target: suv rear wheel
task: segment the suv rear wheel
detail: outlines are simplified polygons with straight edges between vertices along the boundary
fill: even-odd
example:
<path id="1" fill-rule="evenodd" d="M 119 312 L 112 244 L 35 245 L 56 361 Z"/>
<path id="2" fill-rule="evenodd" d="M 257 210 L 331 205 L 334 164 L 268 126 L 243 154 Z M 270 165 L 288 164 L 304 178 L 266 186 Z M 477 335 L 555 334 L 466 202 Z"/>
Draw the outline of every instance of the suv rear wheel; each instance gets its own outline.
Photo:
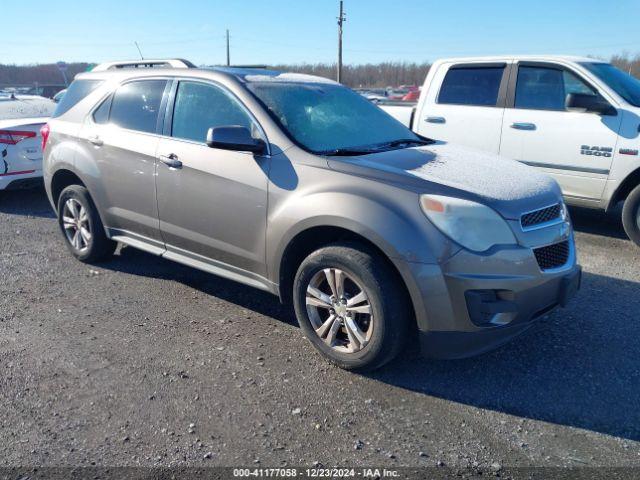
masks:
<path id="1" fill-rule="evenodd" d="M 640 247 L 640 185 L 637 185 L 631 192 L 624 203 L 622 215 L 623 225 L 628 237 Z"/>
<path id="2" fill-rule="evenodd" d="M 67 187 L 62 191 L 58 200 L 58 222 L 70 252 L 80 261 L 90 263 L 102 260 L 112 255 L 115 250 L 117 243 L 109 239 L 106 235 L 96 208 L 86 188 L 79 185 L 72 185 Z"/>
<path id="3" fill-rule="evenodd" d="M 389 265 L 374 252 L 369 251 L 364 245 L 346 243 L 327 246 L 312 253 L 300 265 L 294 281 L 294 306 L 300 326 L 311 343 L 330 361 L 342 368 L 350 370 L 370 370 L 380 367 L 395 357 L 407 339 L 410 312 L 405 292 Z"/>

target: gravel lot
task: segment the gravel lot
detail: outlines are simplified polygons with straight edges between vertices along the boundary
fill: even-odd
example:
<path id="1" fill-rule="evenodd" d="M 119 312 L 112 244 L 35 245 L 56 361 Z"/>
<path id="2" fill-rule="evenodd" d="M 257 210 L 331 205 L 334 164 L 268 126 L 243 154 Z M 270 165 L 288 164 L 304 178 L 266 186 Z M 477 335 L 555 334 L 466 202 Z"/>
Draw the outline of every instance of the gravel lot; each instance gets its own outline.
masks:
<path id="1" fill-rule="evenodd" d="M 316 461 L 326 466 L 440 466 L 500 469 L 521 466 L 640 466 L 640 250 L 625 238 L 618 216 L 573 209 L 580 261 L 585 271 L 583 289 L 568 309 L 554 313 L 533 332 L 490 354 L 462 361 L 428 361 L 409 355 L 373 374 L 364 376 L 341 371 L 322 360 L 305 340 L 291 315 L 270 295 L 125 247 L 112 261 L 96 266 L 81 265 L 67 253 L 43 190 L 4 192 L 0 201 L 0 465 L 149 466 L 193 465 L 256 466 L 312 466 Z"/>

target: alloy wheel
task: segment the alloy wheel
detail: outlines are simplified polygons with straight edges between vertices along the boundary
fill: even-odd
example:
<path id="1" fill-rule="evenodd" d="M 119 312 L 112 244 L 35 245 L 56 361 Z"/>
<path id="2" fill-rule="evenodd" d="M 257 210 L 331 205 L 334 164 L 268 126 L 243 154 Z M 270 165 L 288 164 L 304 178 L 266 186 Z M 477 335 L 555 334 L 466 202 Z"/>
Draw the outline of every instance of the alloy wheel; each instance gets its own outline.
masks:
<path id="1" fill-rule="evenodd" d="M 307 288 L 306 297 L 307 312 L 314 329 L 319 338 L 327 345 L 334 350 L 345 353 L 354 353 L 363 349 L 370 341 L 374 326 L 374 318 L 371 303 L 365 291 L 356 279 L 342 270 L 335 268 L 326 268 L 317 272 L 312 278 Z"/>
<path id="2" fill-rule="evenodd" d="M 62 214 L 63 228 L 68 241 L 77 252 L 84 252 L 89 248 L 92 237 L 88 213 L 82 204 L 74 198 L 70 198 L 65 202 Z"/>

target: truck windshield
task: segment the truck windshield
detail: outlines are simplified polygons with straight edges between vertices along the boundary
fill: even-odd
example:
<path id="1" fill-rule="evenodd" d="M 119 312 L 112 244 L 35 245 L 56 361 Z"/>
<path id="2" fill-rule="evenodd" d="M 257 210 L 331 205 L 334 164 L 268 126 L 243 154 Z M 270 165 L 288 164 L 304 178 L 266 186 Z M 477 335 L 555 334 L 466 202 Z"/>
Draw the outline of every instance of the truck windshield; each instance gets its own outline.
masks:
<path id="1" fill-rule="evenodd" d="M 637 107 L 640 106 L 640 81 L 631 75 L 622 71 L 610 64 L 597 62 L 586 62 L 581 64 L 605 83 L 624 99 L 632 105 Z"/>
<path id="2" fill-rule="evenodd" d="M 401 123 L 355 92 L 338 84 L 266 81 L 267 82 L 248 82 L 247 87 L 263 104 L 290 137 L 307 150 L 317 154 L 336 155 L 355 155 L 395 148 L 402 148 L 412 145 L 429 143 L 413 133 Z"/>

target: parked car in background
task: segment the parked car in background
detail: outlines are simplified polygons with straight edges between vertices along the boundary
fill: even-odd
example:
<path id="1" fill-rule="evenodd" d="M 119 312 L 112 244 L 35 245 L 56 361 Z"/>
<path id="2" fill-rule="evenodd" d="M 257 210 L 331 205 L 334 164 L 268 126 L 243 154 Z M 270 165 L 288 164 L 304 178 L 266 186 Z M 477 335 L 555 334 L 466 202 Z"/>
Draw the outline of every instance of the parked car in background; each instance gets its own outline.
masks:
<path id="1" fill-rule="evenodd" d="M 402 101 L 411 102 L 417 102 L 419 98 L 420 94 L 420 90 L 416 89 L 417 90 L 412 90 L 407 93 L 403 98 L 402 96 Z"/>
<path id="2" fill-rule="evenodd" d="M 394 89 L 389 89 L 387 92 L 387 99 L 391 101 L 397 101 L 402 100 L 404 96 L 408 94 L 411 91 L 407 88 L 396 88 Z"/>
<path id="3" fill-rule="evenodd" d="M 124 68 L 137 62 L 101 66 L 77 76 L 43 133 L 45 145 L 45 185 L 70 253 L 81 261 L 91 262 L 111 256 L 119 242 L 276 294 L 285 302 L 292 302 L 300 325 L 310 342 L 328 359 L 346 369 L 373 369 L 392 359 L 410 339 L 419 340 L 426 355 L 441 357 L 469 356 L 495 347 L 528 329 L 539 317 L 568 302 L 580 285 L 572 228 L 556 181 L 516 162 L 421 138 L 352 90 L 321 77 L 264 70 L 224 68 L 198 69 L 175 60 L 176 68 Z"/>
<path id="4" fill-rule="evenodd" d="M 42 152 L 40 130 L 52 113 L 55 107 L 54 101 L 37 96 L 9 94 L 0 95 L 0 190 L 29 186 L 40 182 L 42 175 Z"/>
<path id="5" fill-rule="evenodd" d="M 356 88 L 355 91 L 367 99 L 375 103 L 381 101 L 387 100 L 386 91 L 385 89 L 378 89 Z"/>
<path id="6" fill-rule="evenodd" d="M 622 218 L 626 234 L 640 246 L 640 81 L 610 64 L 590 58 L 543 56 L 508 56 L 441 60 L 434 63 L 425 80 L 417 106 L 383 105 L 383 109 L 420 135 L 436 138 L 515 159 L 551 175 L 559 182 L 568 203 L 607 211 L 624 201 Z"/>
<path id="7" fill-rule="evenodd" d="M 26 91 L 26 94 L 33 95 L 41 96 L 47 98 L 53 98 L 57 93 L 66 88 L 66 85 L 56 84 L 52 84 L 50 85 L 38 85 L 31 88 Z"/>

